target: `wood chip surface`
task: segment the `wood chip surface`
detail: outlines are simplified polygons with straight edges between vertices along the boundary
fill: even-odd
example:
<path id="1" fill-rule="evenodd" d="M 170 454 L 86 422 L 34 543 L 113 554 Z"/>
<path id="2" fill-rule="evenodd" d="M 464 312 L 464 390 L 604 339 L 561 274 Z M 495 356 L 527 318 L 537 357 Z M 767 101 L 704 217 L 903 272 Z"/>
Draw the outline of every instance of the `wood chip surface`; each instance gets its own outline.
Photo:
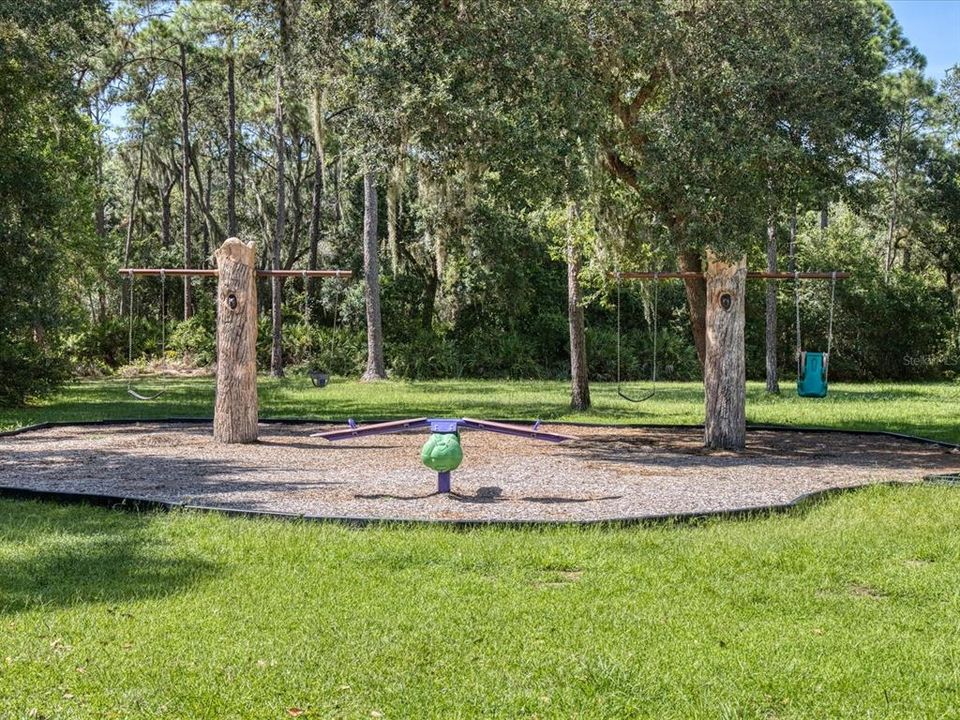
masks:
<path id="1" fill-rule="evenodd" d="M 308 435 L 336 426 L 315 424 L 261 424 L 258 444 L 223 446 L 213 442 L 210 424 L 139 423 L 107 426 L 59 426 L 0 438 L 0 486 L 107 495 L 246 510 L 341 518 L 476 521 L 589 521 L 702 513 L 785 504 L 814 491 L 889 481 L 918 481 L 925 475 L 960 471 L 960 453 L 933 444 L 881 436 L 760 430 L 749 432 L 747 449 L 741 453 L 710 453 L 703 450 L 701 429 L 543 426 L 546 430 L 575 435 L 577 440 L 556 444 L 470 430 L 462 432 L 463 464 L 453 475 L 453 494 L 436 495 L 436 474 L 420 464 L 419 452 L 429 433 L 413 432 L 331 442 Z"/>

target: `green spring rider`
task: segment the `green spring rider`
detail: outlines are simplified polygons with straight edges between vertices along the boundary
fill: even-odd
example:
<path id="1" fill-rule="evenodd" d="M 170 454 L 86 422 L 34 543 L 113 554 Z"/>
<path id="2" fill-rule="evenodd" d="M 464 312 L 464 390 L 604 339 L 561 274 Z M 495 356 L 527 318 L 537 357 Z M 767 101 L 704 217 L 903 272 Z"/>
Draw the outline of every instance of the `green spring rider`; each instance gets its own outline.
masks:
<path id="1" fill-rule="evenodd" d="M 438 492 L 443 493 L 450 492 L 450 473 L 459 467 L 463 459 L 463 453 L 460 442 L 460 436 L 459 431 L 453 432 L 435 432 L 431 434 L 421 451 L 421 460 L 429 468 L 438 473 Z"/>
<path id="2" fill-rule="evenodd" d="M 542 430 L 539 419 L 530 428 L 501 422 L 463 418 L 434 418 L 422 417 L 379 423 L 361 427 L 352 419 L 348 420 L 348 428 L 314 433 L 310 437 L 321 437 L 330 441 L 345 440 L 358 437 L 408 431 L 416 428 L 429 427 L 432 433 L 421 452 L 421 460 L 429 468 L 438 473 L 438 493 L 450 493 L 451 473 L 461 465 L 463 454 L 460 442 L 460 428 L 472 429 L 557 443 L 576 438 Z"/>

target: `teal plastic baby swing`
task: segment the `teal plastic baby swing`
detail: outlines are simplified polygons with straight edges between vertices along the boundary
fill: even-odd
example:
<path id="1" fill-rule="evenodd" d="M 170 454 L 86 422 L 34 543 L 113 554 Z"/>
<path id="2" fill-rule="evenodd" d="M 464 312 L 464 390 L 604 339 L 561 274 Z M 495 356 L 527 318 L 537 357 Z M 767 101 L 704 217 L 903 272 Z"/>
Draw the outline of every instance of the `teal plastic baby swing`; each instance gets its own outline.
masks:
<path id="1" fill-rule="evenodd" d="M 798 370 L 797 377 L 797 392 L 800 397 L 822 398 L 826 396 L 828 391 L 828 379 L 830 355 L 832 348 L 833 324 L 836 280 L 837 273 L 833 271 L 831 279 L 831 289 L 826 352 L 812 351 L 806 351 L 802 350 L 800 315 L 800 299 L 798 279 L 795 273 L 796 346 Z"/>

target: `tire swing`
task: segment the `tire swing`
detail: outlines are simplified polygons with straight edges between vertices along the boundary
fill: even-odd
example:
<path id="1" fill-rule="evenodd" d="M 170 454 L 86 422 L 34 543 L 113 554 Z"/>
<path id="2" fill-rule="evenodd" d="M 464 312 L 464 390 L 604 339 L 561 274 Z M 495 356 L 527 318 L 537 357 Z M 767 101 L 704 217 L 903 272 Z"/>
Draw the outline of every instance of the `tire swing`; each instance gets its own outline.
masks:
<path id="1" fill-rule="evenodd" d="M 794 276 L 796 320 L 797 389 L 798 396 L 810 398 L 822 398 L 826 396 L 828 391 L 828 379 L 830 355 L 832 349 L 833 325 L 837 274 L 834 270 L 831 275 L 831 283 L 827 340 L 827 348 L 826 352 L 803 350 L 802 346 L 800 312 L 800 298 L 798 277 L 795 271 Z"/>
<path id="2" fill-rule="evenodd" d="M 620 271 L 616 272 L 617 284 L 617 354 L 616 359 L 617 395 L 624 400 L 633 403 L 642 403 L 654 397 L 656 393 L 657 379 L 657 353 L 659 274 L 654 272 L 654 293 L 652 318 L 653 342 L 651 390 L 639 396 L 632 397 L 623 390 L 621 368 L 622 341 L 621 320 L 621 287 L 622 283 Z"/>
<path id="3" fill-rule="evenodd" d="M 131 270 L 129 274 L 129 314 L 128 337 L 128 364 L 132 365 L 133 361 L 134 309 L 134 274 Z M 160 270 L 161 284 L 161 358 L 165 360 L 166 324 L 165 279 L 165 272 Z M 139 401 L 154 401 L 166 392 L 166 388 L 161 388 L 155 392 L 147 393 L 136 390 L 133 385 L 133 380 L 129 380 L 127 386 L 127 393 Z"/>

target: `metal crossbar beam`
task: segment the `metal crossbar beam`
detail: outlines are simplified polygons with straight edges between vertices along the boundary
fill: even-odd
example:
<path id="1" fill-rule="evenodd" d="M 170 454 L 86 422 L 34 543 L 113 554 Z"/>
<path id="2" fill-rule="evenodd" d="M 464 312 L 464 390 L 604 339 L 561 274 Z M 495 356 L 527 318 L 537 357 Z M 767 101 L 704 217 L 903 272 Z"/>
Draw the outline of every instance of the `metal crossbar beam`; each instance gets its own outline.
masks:
<path id="1" fill-rule="evenodd" d="M 199 268 L 120 268 L 119 273 L 123 275 L 156 276 L 164 275 L 169 276 L 217 276 L 219 272 L 215 269 Z M 333 269 L 323 270 L 256 270 L 257 277 L 320 277 L 351 278 L 353 274 L 351 270 Z"/>
<path id="2" fill-rule="evenodd" d="M 787 280 L 812 279 L 823 280 L 846 279 L 852 276 L 849 272 L 834 271 L 788 272 L 751 271 L 747 273 L 747 279 Z M 614 279 L 633 280 L 686 279 L 696 279 L 706 277 L 706 273 L 700 272 L 671 272 L 609 272 L 607 276 Z"/>

